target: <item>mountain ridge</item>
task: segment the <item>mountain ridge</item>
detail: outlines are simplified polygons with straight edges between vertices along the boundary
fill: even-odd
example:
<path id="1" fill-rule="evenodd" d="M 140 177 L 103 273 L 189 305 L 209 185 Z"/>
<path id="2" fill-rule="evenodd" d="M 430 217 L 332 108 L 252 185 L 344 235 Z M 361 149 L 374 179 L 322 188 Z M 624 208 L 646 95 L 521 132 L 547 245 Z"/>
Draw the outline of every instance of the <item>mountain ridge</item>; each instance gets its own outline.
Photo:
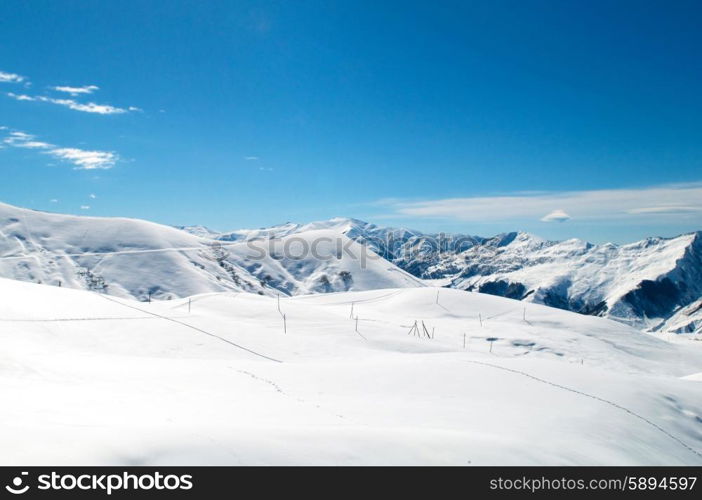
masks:
<path id="1" fill-rule="evenodd" d="M 702 322 L 693 318 L 686 324 L 679 312 L 702 299 L 702 231 L 694 231 L 674 237 L 651 236 L 628 244 L 596 244 L 576 238 L 560 241 L 548 240 L 524 231 L 508 232 L 489 237 L 460 234 L 429 233 L 403 228 L 384 227 L 355 219 L 338 217 L 329 220 L 302 224 L 287 224 L 260 230 L 238 230 L 238 235 L 275 237 L 283 231 L 287 237 L 317 227 L 343 227 L 345 235 L 370 247 L 379 255 L 416 277 L 428 280 L 443 280 L 448 287 L 491 294 L 541 304 L 591 315 L 603 316 L 643 329 L 658 331 L 670 327 L 668 323 L 675 315 L 675 330 L 681 332 L 700 331 Z"/>
<path id="2" fill-rule="evenodd" d="M 702 303 L 702 230 L 670 238 L 652 237 L 624 245 L 596 244 L 574 238 L 562 241 L 547 240 L 526 232 L 508 232 L 489 237 L 461 234 L 427 233 L 410 229 L 386 227 L 343 216 L 304 224 L 288 223 L 265 228 L 217 232 L 203 226 L 170 227 L 138 219 L 67 215 L 19 208 L 0 203 L 0 277 L 94 290 L 140 300 L 177 298 L 207 292 L 242 291 L 272 296 L 426 286 L 428 280 L 453 288 L 495 295 L 613 319 L 647 331 L 702 332 L 702 312 L 695 306 Z M 295 256 L 296 247 L 307 254 Z"/>

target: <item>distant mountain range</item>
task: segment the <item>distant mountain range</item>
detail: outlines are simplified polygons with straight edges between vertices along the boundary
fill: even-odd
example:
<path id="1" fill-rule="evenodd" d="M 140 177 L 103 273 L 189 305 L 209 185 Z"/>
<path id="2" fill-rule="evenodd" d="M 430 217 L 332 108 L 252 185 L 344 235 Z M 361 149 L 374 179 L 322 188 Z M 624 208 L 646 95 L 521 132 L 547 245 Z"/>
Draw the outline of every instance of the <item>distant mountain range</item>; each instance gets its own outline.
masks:
<path id="1" fill-rule="evenodd" d="M 654 237 L 626 245 L 603 244 L 596 245 L 580 240 L 550 241 L 522 232 L 507 233 L 488 238 L 458 234 L 428 234 L 406 229 L 381 227 L 354 219 L 337 218 L 305 225 L 287 224 L 271 228 L 218 233 L 202 228 L 184 227 L 186 231 L 224 241 L 241 241 L 254 238 L 280 238 L 306 234 L 323 228 L 348 237 L 371 248 L 380 256 L 413 276 L 426 280 L 437 280 L 444 286 L 538 303 L 586 314 L 607 317 L 641 329 L 685 333 L 702 331 L 702 232 L 689 233 L 673 238 Z"/>
<path id="2" fill-rule="evenodd" d="M 429 234 L 401 228 L 386 228 L 354 219 L 339 218 L 302 225 L 290 223 L 263 229 L 216 232 L 201 226 L 171 227 L 135 219 L 82 217 L 36 211 L 0 204 L 0 277 L 92 290 L 141 300 L 173 298 L 218 291 L 242 291 L 272 296 L 422 286 L 428 283 L 501 296 L 613 319 L 642 329 L 681 333 L 702 332 L 702 231 L 671 238 L 652 238 L 626 245 L 595 245 L 575 239 L 559 242 L 544 240 L 526 233 L 508 233 L 489 238 L 466 235 Z"/>

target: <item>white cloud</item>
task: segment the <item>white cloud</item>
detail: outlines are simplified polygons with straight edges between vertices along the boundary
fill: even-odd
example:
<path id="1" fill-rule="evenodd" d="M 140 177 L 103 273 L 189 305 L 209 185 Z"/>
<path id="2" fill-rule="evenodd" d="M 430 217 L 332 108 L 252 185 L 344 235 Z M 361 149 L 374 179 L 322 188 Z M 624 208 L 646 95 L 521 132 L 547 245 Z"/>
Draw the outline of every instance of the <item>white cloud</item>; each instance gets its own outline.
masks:
<path id="1" fill-rule="evenodd" d="M 12 143 L 18 141 L 29 140 L 34 138 L 35 136 L 19 131 L 11 131 L 9 136 L 4 139 L 4 142 L 8 143 Z"/>
<path id="2" fill-rule="evenodd" d="M 48 143 L 34 140 L 35 136 L 18 131 L 13 131 L 2 142 L 10 146 L 29 149 L 47 149 L 53 147 L 53 145 Z"/>
<path id="3" fill-rule="evenodd" d="M 88 205 L 81 205 L 80 208 L 82 210 L 89 210 L 91 207 Z"/>
<path id="4" fill-rule="evenodd" d="M 91 193 L 89 196 L 91 199 L 96 199 L 96 195 Z"/>
<path id="5" fill-rule="evenodd" d="M 83 94 L 92 94 L 94 91 L 99 90 L 99 87 L 94 85 L 88 85 L 86 86 L 75 87 L 69 86 L 55 86 L 50 88 L 56 91 L 67 93 L 73 96 L 77 96 Z"/>
<path id="6" fill-rule="evenodd" d="M 106 115 L 107 114 L 120 114 L 127 113 L 128 109 L 121 108 L 106 104 L 98 104 L 90 102 L 88 103 L 80 103 L 72 99 L 57 99 L 41 96 L 36 98 L 38 101 L 47 102 L 66 107 L 73 110 L 90 113 L 94 113 Z"/>
<path id="7" fill-rule="evenodd" d="M 572 218 L 568 215 L 565 211 L 560 209 L 556 209 L 544 216 L 540 220 L 544 222 L 564 222 Z"/>
<path id="8" fill-rule="evenodd" d="M 19 101 L 35 101 L 38 99 L 37 98 L 24 94 L 17 94 L 10 92 L 7 95 Z"/>
<path id="9" fill-rule="evenodd" d="M 92 102 L 84 103 L 77 102 L 73 99 L 61 99 L 42 96 L 32 96 L 24 94 L 17 94 L 10 92 L 6 94 L 17 101 L 44 102 L 62 106 L 74 110 L 83 112 L 100 114 L 104 115 L 115 114 L 122 114 L 130 112 L 141 111 L 140 109 L 133 106 L 125 109 L 107 104 L 97 104 Z"/>
<path id="10" fill-rule="evenodd" d="M 119 159 L 118 155 L 112 152 L 83 150 L 78 148 L 57 148 L 46 152 L 54 157 L 75 164 L 74 169 L 81 170 L 109 169 L 113 167 Z"/>
<path id="11" fill-rule="evenodd" d="M 563 216 L 579 220 L 630 220 L 656 217 L 658 222 L 665 220 L 673 221 L 685 216 L 689 217 L 702 214 L 702 183 L 686 183 L 627 189 L 610 189 L 579 191 L 527 193 L 514 193 L 505 195 L 442 199 L 423 201 L 383 200 L 377 203 L 392 209 L 395 216 L 409 216 L 423 218 L 440 218 L 479 222 L 530 220 L 565 220 Z"/>
<path id="12" fill-rule="evenodd" d="M 260 158 L 256 156 L 247 156 L 243 158 L 247 161 L 258 161 Z"/>
<path id="13" fill-rule="evenodd" d="M 14 146 L 29 149 L 46 149 L 54 147 L 52 144 L 40 141 L 25 141 L 17 144 Z"/>
<path id="14" fill-rule="evenodd" d="M 35 140 L 35 136 L 21 131 L 12 131 L 2 142 L 7 145 L 15 148 L 34 149 L 42 150 L 42 153 L 73 164 L 75 170 L 111 169 L 119 159 L 119 156 L 113 152 L 90 150 L 85 150 L 77 148 L 73 148 L 59 147 L 52 144 Z M 90 196 L 95 199 L 95 194 Z"/>
<path id="15" fill-rule="evenodd" d="M 656 206 L 637 208 L 629 210 L 628 213 L 633 214 L 686 214 L 700 212 L 702 211 L 702 206 L 690 206 L 668 205 L 666 206 Z"/>
<path id="16" fill-rule="evenodd" d="M 58 203 L 59 201 L 60 200 L 53 198 L 55 199 L 50 199 L 49 202 L 52 203 Z"/>
<path id="17" fill-rule="evenodd" d="M 14 73 L 9 73 L 0 71 L 0 83 L 19 83 L 25 81 L 25 77 Z"/>

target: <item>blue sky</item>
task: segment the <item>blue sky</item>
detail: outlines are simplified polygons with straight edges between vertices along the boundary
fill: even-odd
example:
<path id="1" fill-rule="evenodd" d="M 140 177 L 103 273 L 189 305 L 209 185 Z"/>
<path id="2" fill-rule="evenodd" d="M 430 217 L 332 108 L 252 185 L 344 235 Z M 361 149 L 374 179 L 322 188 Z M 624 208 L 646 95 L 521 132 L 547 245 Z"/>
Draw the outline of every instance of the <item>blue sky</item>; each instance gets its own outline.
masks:
<path id="1" fill-rule="evenodd" d="M 144 1 L 92 2 L 35 0 L 0 4 L 0 135 L 1 201 L 31 208 L 81 214 L 140 217 L 168 224 L 202 224 L 221 230 L 349 216 L 384 224 L 486 235 L 523 229 L 550 238 L 580 237 L 594 241 L 631 241 L 647 235 L 670 235 L 702 228 L 702 35 L 700 2 L 583 1 L 387 2 L 344 1 L 256 2 Z"/>

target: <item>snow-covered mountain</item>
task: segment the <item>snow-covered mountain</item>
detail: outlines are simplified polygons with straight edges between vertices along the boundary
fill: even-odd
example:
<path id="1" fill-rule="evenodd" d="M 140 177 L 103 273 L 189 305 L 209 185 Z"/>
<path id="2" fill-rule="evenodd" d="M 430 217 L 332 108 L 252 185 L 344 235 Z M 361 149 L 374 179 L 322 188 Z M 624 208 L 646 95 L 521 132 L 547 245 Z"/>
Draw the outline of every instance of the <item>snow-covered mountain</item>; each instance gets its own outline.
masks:
<path id="1" fill-rule="evenodd" d="M 686 312 L 702 301 L 702 232 L 687 234 L 674 238 L 652 238 L 626 245 L 603 244 L 595 245 L 581 240 L 549 241 L 521 232 L 508 233 L 489 238 L 466 235 L 427 234 L 402 228 L 385 228 L 354 219 L 337 218 L 305 225 L 289 224 L 263 229 L 218 233 L 207 230 L 210 237 L 228 241 L 299 235 L 308 235 L 323 228 L 343 234 L 371 248 L 377 253 L 414 276 L 426 280 L 438 280 L 446 286 L 533 302 L 582 313 L 607 317 L 641 328 L 661 331 L 702 332 L 699 309 L 695 314 Z"/>
<path id="2" fill-rule="evenodd" d="M 575 239 L 560 242 L 544 240 L 525 233 L 508 233 L 489 238 L 466 235 L 428 234 L 406 229 L 382 227 L 354 219 L 340 218 L 300 225 L 291 223 L 267 228 L 220 233 L 201 226 L 175 228 L 134 219 L 82 217 L 34 211 L 0 204 L 0 277 L 71 287 L 104 291 L 112 295 L 146 300 L 150 296 L 162 299 L 182 297 L 198 293 L 226 291 L 245 291 L 267 295 L 285 295 L 424 286 L 428 280 L 450 287 L 508 297 L 613 319 L 651 331 L 702 332 L 702 231 L 673 238 L 652 238 L 626 245 L 595 245 Z"/>
<path id="3" fill-rule="evenodd" d="M 266 292 L 265 287 L 247 272 L 234 264 L 224 267 L 218 261 L 210 241 L 170 227 L 135 219 L 74 216 L 36 211 L 0 204 L 0 276 L 13 279 L 60 286 L 104 291 L 112 295 L 146 300 L 150 293 L 153 297 L 164 299 L 200 293 L 232 290 L 237 291 Z"/>
<path id="4" fill-rule="evenodd" d="M 182 297 L 205 292 L 244 291 L 267 295 L 359 290 L 393 287 L 424 286 L 421 281 L 347 237 L 332 225 L 309 226 L 287 238 L 283 229 L 276 229 L 274 240 L 262 239 L 266 232 L 250 233 L 238 243 L 233 235 L 223 242 L 214 240 L 206 228 L 188 231 L 135 219 L 74 216 L 36 211 L 0 204 L 0 277 L 67 287 L 97 290 L 113 295 L 146 300 L 150 296 L 159 299 Z M 303 252 L 314 247 L 315 253 Z"/>
<path id="5" fill-rule="evenodd" d="M 702 298 L 702 233 L 698 232 L 671 238 L 651 238 L 638 242 L 620 246 L 611 244 L 595 245 L 576 239 L 560 242 L 546 241 L 524 233 L 515 233 L 486 241 L 465 251 L 446 256 L 444 261 L 426 270 L 428 275 L 443 275 L 451 278 L 450 287 L 478 291 L 552 306 L 578 312 L 606 317 L 627 323 L 638 328 L 656 329 L 674 315 Z"/>

